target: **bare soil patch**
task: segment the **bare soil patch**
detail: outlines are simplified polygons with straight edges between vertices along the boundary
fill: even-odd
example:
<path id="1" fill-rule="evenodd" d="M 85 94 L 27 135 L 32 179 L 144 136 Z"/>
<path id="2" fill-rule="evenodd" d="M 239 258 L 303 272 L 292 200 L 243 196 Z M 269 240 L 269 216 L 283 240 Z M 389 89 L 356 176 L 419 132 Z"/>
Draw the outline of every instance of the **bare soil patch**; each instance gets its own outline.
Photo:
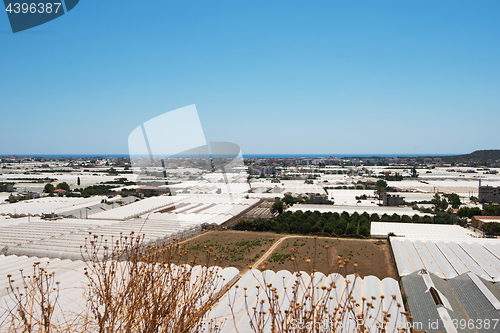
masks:
<path id="1" fill-rule="evenodd" d="M 275 233 L 238 231 L 233 231 L 227 230 L 225 231 L 211 231 L 182 242 L 181 246 L 184 252 L 188 249 L 188 253 L 183 255 L 183 262 L 189 263 L 195 260 L 200 264 L 204 264 L 208 262 L 209 266 L 215 265 L 223 267 L 237 267 L 240 271 L 246 269 L 262 256 L 271 246 L 273 243 L 283 236 Z M 207 257 L 207 251 L 211 254 Z"/>
<path id="2" fill-rule="evenodd" d="M 339 271 L 344 275 L 356 272 L 362 277 L 369 275 L 374 275 L 381 279 L 388 277 L 398 279 L 393 263 L 388 243 L 384 240 L 364 239 L 355 239 L 320 237 L 316 240 L 312 237 L 291 237 L 283 240 L 277 248 L 266 260 L 268 263 L 265 267 L 276 271 L 284 269 L 291 271 L 302 270 L 307 272 L 314 268 L 318 271 L 327 274 Z M 340 269 L 338 264 L 339 258 L 343 261 L 349 258 L 349 263 Z M 290 259 L 295 256 L 295 262 Z M 310 258 L 310 263 L 305 261 Z M 291 251 L 292 247 L 294 250 L 293 254 Z M 353 267 L 356 262 L 357 267 Z M 327 250 L 325 246 L 329 247 Z"/>
<path id="3" fill-rule="evenodd" d="M 286 235 L 269 232 L 258 232 L 225 230 L 227 231 L 210 231 L 184 241 L 179 245 L 183 253 L 182 262 L 189 263 L 216 265 L 223 267 L 237 267 L 240 271 L 244 271 L 266 256 L 264 266 L 274 271 L 285 270 L 293 271 L 302 270 L 308 272 L 313 268 L 325 274 L 339 272 L 343 275 L 351 274 L 356 271 L 360 276 L 374 275 L 382 279 L 386 277 L 398 279 L 387 240 L 373 239 L 359 239 L 324 237 L 315 238 L 308 236 Z M 348 258 L 350 262 L 340 270 L 338 262 L 339 258 L 343 261 Z M 280 242 L 273 251 L 268 251 L 276 242 Z M 295 261 L 290 260 L 295 256 Z M 293 247 L 294 253 L 290 252 Z M 307 259 L 311 259 L 308 264 Z M 353 267 L 356 262 L 357 267 Z"/>

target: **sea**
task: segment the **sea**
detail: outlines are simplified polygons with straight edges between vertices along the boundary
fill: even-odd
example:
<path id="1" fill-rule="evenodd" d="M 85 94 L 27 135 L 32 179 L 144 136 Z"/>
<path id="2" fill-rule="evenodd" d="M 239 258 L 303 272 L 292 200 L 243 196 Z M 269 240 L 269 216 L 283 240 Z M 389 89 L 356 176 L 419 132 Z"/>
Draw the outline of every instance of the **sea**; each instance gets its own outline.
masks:
<path id="1" fill-rule="evenodd" d="M 422 157 L 445 156 L 456 155 L 454 154 L 304 154 L 299 153 L 295 154 L 243 154 L 243 158 L 251 159 L 262 158 L 266 159 L 271 158 L 309 158 L 313 159 L 318 158 L 327 158 L 331 157 L 342 158 L 354 157 L 361 158 L 369 158 L 376 157 L 385 158 L 408 157 Z M 27 155 L 23 154 L 19 154 L 16 156 L 29 157 L 43 157 L 52 159 L 67 158 L 94 158 L 98 157 L 105 158 L 128 158 L 129 154 L 31 154 Z"/>

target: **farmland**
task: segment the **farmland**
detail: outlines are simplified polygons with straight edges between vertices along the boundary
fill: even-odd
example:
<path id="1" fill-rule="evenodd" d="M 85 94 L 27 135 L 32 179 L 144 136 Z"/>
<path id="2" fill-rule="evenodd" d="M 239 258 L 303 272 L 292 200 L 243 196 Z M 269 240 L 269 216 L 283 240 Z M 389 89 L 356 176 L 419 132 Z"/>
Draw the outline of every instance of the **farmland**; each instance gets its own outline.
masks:
<path id="1" fill-rule="evenodd" d="M 188 263 L 196 260 L 197 263 L 205 263 L 209 262 L 210 265 L 217 265 L 223 267 L 235 267 L 240 270 L 244 270 L 266 252 L 269 247 L 282 236 L 272 233 L 265 233 L 230 231 L 210 231 L 183 242 L 181 244 L 183 251 L 189 251 L 183 257 L 183 261 Z M 207 261 L 207 251 L 211 252 Z"/>
<path id="2" fill-rule="evenodd" d="M 320 237 L 316 239 L 309 236 L 288 235 L 265 232 L 227 231 L 210 231 L 181 243 L 181 247 L 184 252 L 183 261 L 188 262 L 195 261 L 201 263 L 207 263 L 207 251 L 210 251 L 209 265 L 218 265 L 224 267 L 235 267 L 241 270 L 245 270 L 258 262 L 259 269 L 263 263 L 266 268 L 276 271 L 285 269 L 291 271 L 301 270 L 308 271 L 313 268 L 326 274 L 339 271 L 338 260 L 349 259 L 349 264 L 345 265 L 341 272 L 346 275 L 355 271 L 362 276 L 374 275 L 380 278 L 390 277 L 397 278 L 396 271 L 393 264 L 388 243 L 384 240 Z M 353 267 L 356 262 L 357 268 Z M 306 262 L 308 258 L 311 262 Z"/>
<path id="3" fill-rule="evenodd" d="M 266 267 L 275 271 L 283 269 L 293 271 L 299 270 L 308 271 L 313 268 L 326 274 L 336 272 L 340 272 L 344 275 L 351 274 L 356 271 L 360 276 L 374 275 L 380 278 L 390 277 L 398 279 L 391 257 L 390 248 L 385 240 L 336 238 L 322 237 L 315 240 L 313 237 L 298 237 L 297 236 L 284 238 L 277 248 L 268 258 Z M 339 258 L 342 262 L 343 268 L 339 267 L 338 262 Z M 346 266 L 343 263 L 346 258 L 350 261 Z M 294 262 L 290 259 L 295 256 Z M 310 258 L 310 262 L 306 261 Z M 353 266 L 357 263 L 357 267 Z"/>

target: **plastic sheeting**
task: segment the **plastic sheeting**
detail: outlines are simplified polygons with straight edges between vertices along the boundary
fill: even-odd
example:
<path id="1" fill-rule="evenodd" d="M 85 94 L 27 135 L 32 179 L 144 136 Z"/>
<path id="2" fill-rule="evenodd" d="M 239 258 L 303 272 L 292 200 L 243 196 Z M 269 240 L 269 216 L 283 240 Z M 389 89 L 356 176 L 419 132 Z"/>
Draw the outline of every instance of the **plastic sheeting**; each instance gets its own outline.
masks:
<path id="1" fill-rule="evenodd" d="M 360 305 L 371 301 L 376 309 L 369 310 L 365 324 L 371 333 L 378 330 L 376 323 L 382 319 L 382 311 L 378 311 L 381 307 L 391 313 L 388 326 L 392 330 L 395 326 L 406 327 L 406 318 L 400 312 L 405 310 L 401 307 L 398 311 L 397 303 L 403 304 L 398 282 L 394 279 L 388 278 L 381 280 L 373 276 L 368 276 L 363 279 L 350 275 L 345 278 L 337 274 L 326 276 L 321 273 L 315 273 L 314 277 L 304 272 L 300 272 L 300 277 L 285 270 L 279 272 L 251 270 L 242 277 L 226 294 L 212 310 L 209 314 L 208 320 L 214 320 L 219 323 L 225 323 L 222 329 L 222 333 L 238 332 L 242 333 L 253 332 L 247 311 L 253 312 L 252 307 L 257 306 L 258 301 L 263 301 L 263 308 L 267 311 L 269 305 L 265 293 L 266 285 L 271 285 L 275 288 L 279 297 L 281 310 L 288 309 L 292 295 L 292 288 L 298 280 L 302 281 L 296 292 L 299 300 L 306 293 L 316 292 L 318 297 L 325 295 L 329 298 L 327 306 L 331 309 L 343 303 L 350 294 Z M 353 316 L 345 316 L 342 326 L 342 332 L 355 332 L 358 324 Z M 271 331 L 271 324 L 268 319 L 264 327 L 264 331 Z M 330 288 L 332 283 L 336 284 L 334 288 Z M 322 289 L 323 285 L 331 290 Z M 363 297 L 368 300 L 363 303 Z M 245 288 L 247 296 L 245 298 Z"/>
<path id="2" fill-rule="evenodd" d="M 7 275 L 11 275 L 14 288 L 22 286 L 21 269 L 24 275 L 32 275 L 34 263 L 38 262 L 42 268 L 46 268 L 49 273 L 54 272 L 56 281 L 60 282 L 59 289 L 59 303 L 60 307 L 57 307 L 54 316 L 54 321 L 65 320 L 60 310 L 64 311 L 66 316 L 71 313 L 80 314 L 84 312 L 86 308 L 84 292 L 84 288 L 88 282 L 87 278 L 84 274 L 84 269 L 88 265 L 80 260 L 73 261 L 71 260 L 51 259 L 40 257 L 32 257 L 9 255 L 11 256 L 0 255 L 0 286 L 4 287 L 8 285 L 8 280 Z M 239 270 L 233 267 L 223 268 L 215 266 L 207 268 L 198 265 L 193 267 L 191 283 L 194 286 L 197 282 L 196 276 L 204 274 L 208 271 L 213 272 L 216 277 L 212 286 L 213 296 L 216 297 L 227 291 L 227 287 L 235 282 L 239 277 Z M 5 323 L 4 319 L 8 321 L 8 310 L 14 308 L 14 302 L 6 290 L 4 288 L 4 292 L 0 293 L 0 324 Z M 173 265 L 173 269 L 182 272 L 181 266 L 177 266 Z M 1 326 L 0 332 L 6 332 Z M 202 297 L 201 302 L 206 301 Z"/>
<path id="3" fill-rule="evenodd" d="M 441 278 L 450 279 L 465 273 L 471 272 L 483 278 L 488 281 L 496 282 L 500 282 L 500 252 L 496 246 L 500 241 L 496 240 L 481 239 L 472 239 L 467 242 L 463 241 L 459 242 L 449 241 L 430 241 L 410 240 L 400 237 L 391 237 L 391 243 L 398 270 L 400 276 L 405 276 L 424 268 L 428 271 L 433 273 Z"/>

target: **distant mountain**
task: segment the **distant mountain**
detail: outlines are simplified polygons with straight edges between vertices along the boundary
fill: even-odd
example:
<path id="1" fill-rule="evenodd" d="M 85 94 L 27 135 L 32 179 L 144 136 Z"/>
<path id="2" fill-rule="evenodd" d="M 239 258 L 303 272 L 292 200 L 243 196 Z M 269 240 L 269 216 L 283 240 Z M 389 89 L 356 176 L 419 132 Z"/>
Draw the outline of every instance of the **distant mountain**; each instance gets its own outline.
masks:
<path id="1" fill-rule="evenodd" d="M 500 148 L 495 150 L 481 150 L 475 151 L 471 153 L 462 155 L 444 156 L 440 156 L 443 162 L 448 163 L 459 163 L 474 164 L 483 165 L 496 164 L 500 163 Z"/>

